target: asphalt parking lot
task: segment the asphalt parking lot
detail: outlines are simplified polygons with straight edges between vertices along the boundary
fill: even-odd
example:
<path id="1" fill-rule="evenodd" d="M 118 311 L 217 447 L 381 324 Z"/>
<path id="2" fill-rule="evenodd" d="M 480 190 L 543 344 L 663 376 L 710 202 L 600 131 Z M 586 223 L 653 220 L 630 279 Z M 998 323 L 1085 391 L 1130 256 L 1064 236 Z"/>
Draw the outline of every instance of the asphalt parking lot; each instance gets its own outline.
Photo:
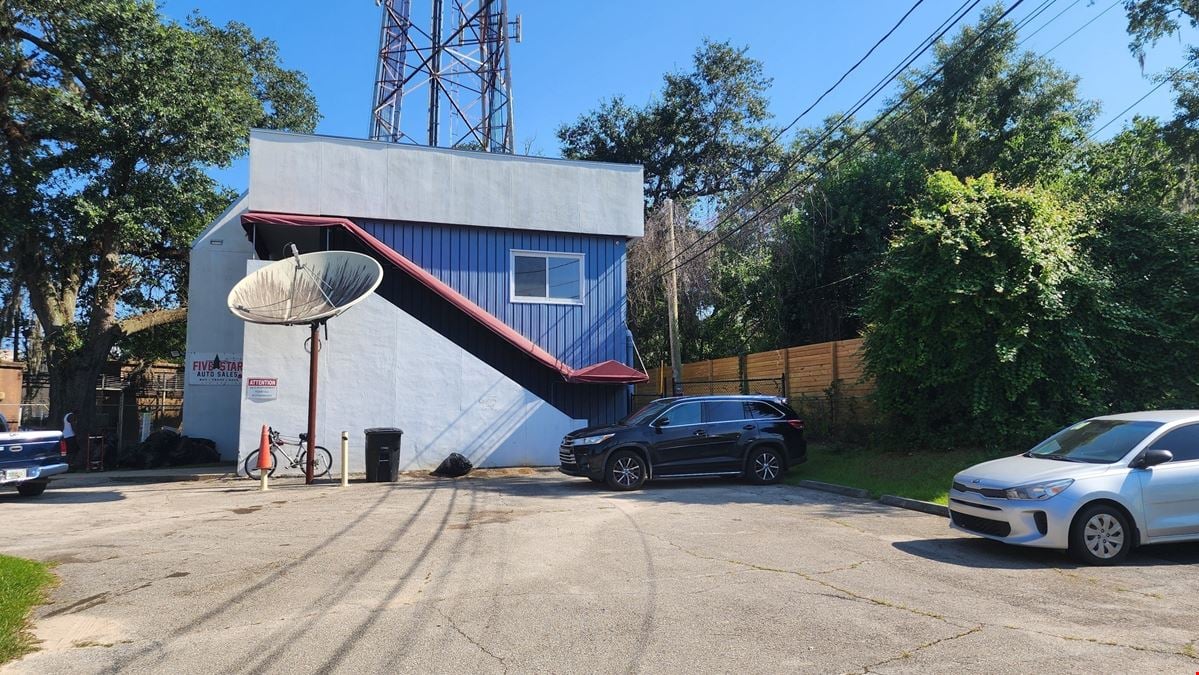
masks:
<path id="1" fill-rule="evenodd" d="M 398 483 L 306 487 L 292 483 L 261 494 L 247 480 L 59 488 L 34 501 L 0 493 L 4 553 L 56 561 L 61 583 L 35 617 L 42 650 L 6 667 L 13 672 L 526 672 L 727 671 L 750 672 L 1196 672 L 1199 668 L 1199 545 L 1142 549 L 1121 568 L 1081 568 L 1054 552 L 1010 548 L 949 532 L 942 518 L 788 486 L 759 487 L 720 481 L 660 483 L 638 493 L 615 494 L 553 473 L 524 471 L 505 476 L 454 480 L 407 478 Z"/>

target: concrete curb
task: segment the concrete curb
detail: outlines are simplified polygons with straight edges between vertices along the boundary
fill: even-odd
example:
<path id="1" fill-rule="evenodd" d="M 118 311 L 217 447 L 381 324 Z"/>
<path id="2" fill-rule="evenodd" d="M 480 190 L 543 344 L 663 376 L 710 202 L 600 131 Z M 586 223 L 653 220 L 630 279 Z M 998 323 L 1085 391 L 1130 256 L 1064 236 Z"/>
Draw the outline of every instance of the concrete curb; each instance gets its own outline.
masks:
<path id="1" fill-rule="evenodd" d="M 948 507 L 930 502 L 891 495 L 883 495 L 875 501 L 890 506 L 912 510 L 948 518 L 949 514 Z M 800 487 L 828 492 L 861 499 L 872 499 L 871 495 L 868 490 L 863 489 L 811 480 L 800 480 L 793 484 Z"/>
<path id="2" fill-rule="evenodd" d="M 906 498 L 893 495 L 884 495 L 877 500 L 883 504 L 922 512 L 947 518 L 949 517 L 949 511 L 947 506 L 924 501 Z"/>
<path id="3" fill-rule="evenodd" d="M 140 476 L 130 476 L 110 477 L 106 480 L 110 483 L 123 484 L 144 484 L 178 482 L 194 482 L 223 480 L 237 478 L 237 474 L 232 472 L 219 473 L 178 475 Z"/>
<path id="4" fill-rule="evenodd" d="M 801 487 L 834 493 L 846 496 L 864 499 L 871 499 L 871 495 L 868 490 L 817 481 L 809 480 L 799 480 L 794 484 Z"/>

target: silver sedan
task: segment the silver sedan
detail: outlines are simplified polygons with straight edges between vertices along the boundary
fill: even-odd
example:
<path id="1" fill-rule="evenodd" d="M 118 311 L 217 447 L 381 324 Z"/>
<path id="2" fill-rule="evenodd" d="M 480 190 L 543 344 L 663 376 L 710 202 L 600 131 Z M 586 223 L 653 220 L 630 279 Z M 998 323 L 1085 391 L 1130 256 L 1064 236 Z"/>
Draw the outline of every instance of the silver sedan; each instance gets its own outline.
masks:
<path id="1" fill-rule="evenodd" d="M 1083 563 L 1102 565 L 1118 563 L 1136 545 L 1199 540 L 1199 410 L 1130 413 L 1092 418 L 1064 428 L 1026 453 L 979 464 L 956 474 L 948 497 L 952 528 L 1012 544 L 1066 550 Z"/>

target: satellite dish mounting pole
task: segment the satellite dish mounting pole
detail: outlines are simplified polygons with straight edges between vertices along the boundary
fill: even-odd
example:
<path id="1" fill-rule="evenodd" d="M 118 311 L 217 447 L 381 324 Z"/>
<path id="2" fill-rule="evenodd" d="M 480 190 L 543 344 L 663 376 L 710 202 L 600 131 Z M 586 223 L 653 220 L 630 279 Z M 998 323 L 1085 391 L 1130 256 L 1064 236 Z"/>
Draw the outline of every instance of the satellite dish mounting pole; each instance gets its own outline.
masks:
<path id="1" fill-rule="evenodd" d="M 310 324 L 310 356 L 307 437 L 307 454 L 305 466 L 306 484 L 312 484 L 314 480 L 315 453 L 316 441 L 317 397 L 318 379 L 318 363 L 320 347 L 319 330 L 324 321 L 315 321 Z"/>

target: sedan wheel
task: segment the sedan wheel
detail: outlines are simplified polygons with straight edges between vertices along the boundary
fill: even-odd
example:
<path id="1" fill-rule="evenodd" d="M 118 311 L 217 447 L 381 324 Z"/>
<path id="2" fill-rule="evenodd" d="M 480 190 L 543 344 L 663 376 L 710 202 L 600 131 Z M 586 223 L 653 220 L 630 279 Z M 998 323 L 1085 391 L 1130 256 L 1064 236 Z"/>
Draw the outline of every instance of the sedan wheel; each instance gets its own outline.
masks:
<path id="1" fill-rule="evenodd" d="M 640 455 L 632 451 L 624 450 L 616 453 L 610 458 L 606 475 L 606 482 L 611 489 L 625 491 L 639 489 L 645 482 L 647 473 L 645 462 Z"/>
<path id="2" fill-rule="evenodd" d="M 777 450 L 772 447 L 767 447 L 755 451 L 750 458 L 748 468 L 749 477 L 752 482 L 760 484 L 776 483 L 783 478 L 783 465 L 781 456 Z"/>
<path id="3" fill-rule="evenodd" d="M 1100 504 L 1086 509 L 1077 516 L 1071 528 L 1070 545 L 1070 553 L 1082 562 L 1094 565 L 1110 565 L 1118 562 L 1126 556 L 1131 547 L 1131 529 L 1123 514 L 1113 507 Z"/>

